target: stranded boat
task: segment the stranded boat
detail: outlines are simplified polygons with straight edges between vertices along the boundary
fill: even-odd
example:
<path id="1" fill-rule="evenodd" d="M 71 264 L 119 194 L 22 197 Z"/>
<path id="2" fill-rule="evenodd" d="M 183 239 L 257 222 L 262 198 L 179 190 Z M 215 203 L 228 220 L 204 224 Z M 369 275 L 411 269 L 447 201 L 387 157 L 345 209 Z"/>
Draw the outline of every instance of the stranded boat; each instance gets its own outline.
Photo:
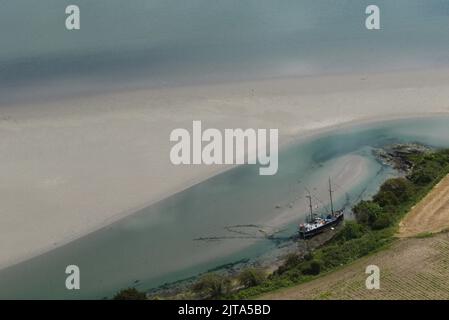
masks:
<path id="1" fill-rule="evenodd" d="M 320 217 L 313 213 L 312 200 L 311 195 L 308 195 L 310 211 L 310 215 L 306 223 L 299 225 L 299 232 L 300 238 L 305 239 L 310 238 L 316 235 L 325 231 L 333 226 L 337 225 L 341 221 L 344 219 L 344 209 L 334 211 L 332 193 L 331 182 L 329 178 L 329 192 L 330 198 L 331 212 L 325 217 Z"/>

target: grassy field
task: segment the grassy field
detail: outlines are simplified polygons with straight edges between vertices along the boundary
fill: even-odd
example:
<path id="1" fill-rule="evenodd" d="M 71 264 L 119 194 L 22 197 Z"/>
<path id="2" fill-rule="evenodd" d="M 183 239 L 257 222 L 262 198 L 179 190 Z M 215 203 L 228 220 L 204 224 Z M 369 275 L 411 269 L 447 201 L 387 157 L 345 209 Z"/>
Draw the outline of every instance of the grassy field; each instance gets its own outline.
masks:
<path id="1" fill-rule="evenodd" d="M 252 299 L 256 298 L 269 299 L 449 299 L 449 233 L 444 231 L 449 225 L 449 150 L 419 151 L 406 146 L 406 154 L 403 146 L 399 146 L 400 162 L 410 164 L 410 170 L 406 176 L 390 179 L 384 182 L 375 196 L 370 200 L 363 200 L 352 208 L 356 218 L 355 221 L 346 221 L 330 240 L 321 246 L 289 254 L 274 272 L 267 274 L 264 270 L 248 269 L 236 275 L 225 275 L 214 273 L 204 274 L 189 288 L 182 293 L 184 298 L 209 299 Z M 380 289 L 367 290 L 365 283 L 368 276 L 365 272 L 368 265 L 375 265 L 380 268 Z"/>
<path id="2" fill-rule="evenodd" d="M 354 299 L 358 300 L 369 299 L 449 299 L 449 233 L 443 232 L 432 236 L 397 239 L 390 248 L 359 260 L 341 269 L 306 283 L 300 285 L 261 296 L 262 299 Z M 367 265 L 377 265 L 380 269 L 380 290 L 367 290 L 365 284 L 366 277 L 365 270 Z"/>
<path id="3" fill-rule="evenodd" d="M 282 289 L 260 297 L 264 299 L 393 299 L 449 299 L 449 232 L 443 230 L 449 226 L 449 175 L 443 179 L 415 206 L 410 211 L 399 224 L 399 230 L 391 246 L 384 250 L 358 260 L 336 271 L 320 277 L 309 282 L 286 289 Z M 368 265 L 377 265 L 380 269 L 380 290 L 368 290 L 365 285 L 366 277 L 365 270 Z"/>

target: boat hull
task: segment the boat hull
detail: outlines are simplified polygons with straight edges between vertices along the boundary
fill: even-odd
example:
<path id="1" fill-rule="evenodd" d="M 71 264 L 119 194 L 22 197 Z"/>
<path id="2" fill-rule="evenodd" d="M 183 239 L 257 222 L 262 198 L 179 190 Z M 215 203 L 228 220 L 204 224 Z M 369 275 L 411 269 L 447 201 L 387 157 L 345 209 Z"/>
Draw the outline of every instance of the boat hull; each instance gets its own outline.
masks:
<path id="1" fill-rule="evenodd" d="M 299 234 L 301 239 L 307 239 L 317 235 L 340 223 L 344 218 L 344 215 L 345 214 L 341 213 L 336 216 L 334 220 L 314 229 L 306 231 L 304 230 L 299 230 Z"/>

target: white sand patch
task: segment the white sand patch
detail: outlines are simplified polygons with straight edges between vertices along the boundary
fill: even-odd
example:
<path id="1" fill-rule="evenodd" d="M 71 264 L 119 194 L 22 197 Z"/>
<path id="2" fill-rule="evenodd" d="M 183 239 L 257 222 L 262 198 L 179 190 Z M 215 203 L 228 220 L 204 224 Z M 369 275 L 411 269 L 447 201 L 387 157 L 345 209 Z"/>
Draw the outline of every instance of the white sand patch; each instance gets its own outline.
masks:
<path id="1" fill-rule="evenodd" d="M 331 176 L 334 193 L 334 199 L 344 196 L 341 190 L 350 190 L 359 185 L 362 181 L 366 181 L 370 175 L 369 168 L 371 164 L 369 159 L 355 154 L 348 154 L 332 161 L 332 163 L 323 163 L 326 174 L 324 177 L 321 172 L 310 176 L 308 179 L 315 182 L 307 186 L 313 191 L 313 209 L 318 212 L 323 212 L 323 204 L 329 207 L 330 202 L 327 179 Z M 306 190 L 304 194 L 299 197 L 297 201 L 293 203 L 281 212 L 277 212 L 275 217 L 264 224 L 278 227 L 286 224 L 309 212 L 309 205 L 306 199 Z M 321 199 L 322 203 L 317 203 L 317 199 Z"/>

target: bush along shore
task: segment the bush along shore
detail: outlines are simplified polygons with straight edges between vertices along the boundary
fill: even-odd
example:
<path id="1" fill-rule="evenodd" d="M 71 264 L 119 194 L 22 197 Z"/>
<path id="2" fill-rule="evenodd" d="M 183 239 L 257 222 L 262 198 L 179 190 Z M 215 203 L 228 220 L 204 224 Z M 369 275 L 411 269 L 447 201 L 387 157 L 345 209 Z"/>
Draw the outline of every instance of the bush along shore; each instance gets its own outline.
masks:
<path id="1" fill-rule="evenodd" d="M 404 164 L 404 176 L 387 180 L 372 199 L 359 202 L 352 210 L 356 217 L 354 221 L 346 221 L 332 239 L 322 246 L 305 252 L 288 254 L 280 268 L 268 275 L 264 270 L 251 267 L 244 270 L 235 276 L 229 276 L 218 273 L 209 273 L 202 276 L 192 285 L 182 293 L 172 297 L 163 297 L 170 299 L 246 299 L 255 298 L 261 294 L 303 283 L 335 270 L 362 257 L 376 252 L 387 247 L 394 241 L 399 223 L 403 216 L 431 190 L 437 183 L 449 173 L 449 149 L 441 150 L 431 150 L 427 148 L 418 148 L 414 145 L 398 145 L 389 150 L 388 156 L 383 155 L 384 160 L 399 162 Z M 158 297 L 150 296 L 146 298 L 154 299 Z M 120 295 L 114 297 L 120 299 Z"/>
<path id="2" fill-rule="evenodd" d="M 399 222 L 406 213 L 417 203 L 440 181 L 449 173 L 449 150 L 430 151 L 426 150 L 414 151 L 416 152 L 401 152 L 401 157 L 411 166 L 407 174 L 403 177 L 390 179 L 385 182 L 372 200 L 359 202 L 353 209 L 356 219 L 355 221 L 346 221 L 344 227 L 330 242 L 318 249 L 309 253 L 302 258 L 294 255 L 287 258 L 284 265 L 266 279 L 262 284 L 244 289 L 222 297 L 243 299 L 256 297 L 260 294 L 312 280 L 322 274 L 330 272 L 357 259 L 375 252 L 386 247 L 395 240 L 394 236 L 397 231 Z"/>

